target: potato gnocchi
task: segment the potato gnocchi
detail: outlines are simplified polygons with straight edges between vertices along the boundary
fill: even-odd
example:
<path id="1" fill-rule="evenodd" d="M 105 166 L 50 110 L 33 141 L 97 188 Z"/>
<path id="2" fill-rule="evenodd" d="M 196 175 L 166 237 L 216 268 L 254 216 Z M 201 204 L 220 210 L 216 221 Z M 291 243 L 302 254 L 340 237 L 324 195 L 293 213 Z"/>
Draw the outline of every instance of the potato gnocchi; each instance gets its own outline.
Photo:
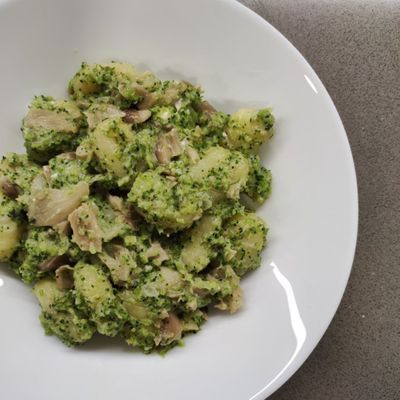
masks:
<path id="1" fill-rule="evenodd" d="M 201 88 L 186 81 L 160 80 L 152 72 L 140 72 L 132 65 L 113 62 L 106 64 L 83 64 L 68 84 L 69 99 L 57 99 L 47 96 L 35 96 L 21 125 L 27 155 L 11 153 L 4 156 L 0 163 L 0 261 L 7 262 L 25 283 L 32 284 L 42 310 L 40 320 L 47 334 L 55 335 L 69 347 L 89 341 L 95 333 L 112 337 L 120 336 L 129 344 L 147 353 L 155 350 L 164 352 L 181 343 L 184 336 L 200 330 L 211 306 L 234 314 L 242 304 L 241 277 L 260 265 L 267 232 L 266 223 L 246 206 L 246 197 L 261 205 L 271 192 L 271 172 L 262 166 L 258 153 L 261 145 L 273 136 L 274 118 L 270 109 L 241 109 L 230 115 L 217 110 L 203 98 Z"/>

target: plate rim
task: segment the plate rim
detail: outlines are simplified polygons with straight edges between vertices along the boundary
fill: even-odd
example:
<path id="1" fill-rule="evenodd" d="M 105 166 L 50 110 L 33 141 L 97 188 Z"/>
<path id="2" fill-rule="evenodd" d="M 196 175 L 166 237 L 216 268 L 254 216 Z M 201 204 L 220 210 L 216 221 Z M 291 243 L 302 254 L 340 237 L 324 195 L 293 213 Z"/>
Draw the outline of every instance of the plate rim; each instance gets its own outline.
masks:
<path id="1" fill-rule="evenodd" d="M 317 340 L 305 351 L 304 349 L 294 358 L 289 366 L 283 372 L 281 371 L 261 389 L 252 396 L 249 400 L 264 400 L 274 393 L 286 383 L 300 368 L 310 356 L 326 333 L 334 318 L 343 299 L 345 291 L 348 286 L 349 280 L 353 267 L 357 245 L 359 221 L 359 205 L 358 186 L 356 169 L 353 155 L 347 133 L 339 113 L 327 89 L 312 66 L 299 50 L 295 47 L 291 41 L 268 21 L 238 0 L 217 0 L 224 3 L 228 6 L 236 7 L 238 10 L 254 20 L 254 22 L 262 26 L 275 36 L 278 41 L 288 47 L 293 55 L 311 72 L 312 78 L 312 82 L 317 82 L 322 91 L 330 112 L 333 113 L 337 123 L 337 128 L 341 131 L 340 135 L 347 164 L 349 181 L 351 185 L 353 214 L 352 230 L 351 235 L 351 251 L 347 263 L 347 267 L 345 283 L 338 293 L 338 298 L 333 311 L 329 317 L 328 322 L 319 335 Z"/>

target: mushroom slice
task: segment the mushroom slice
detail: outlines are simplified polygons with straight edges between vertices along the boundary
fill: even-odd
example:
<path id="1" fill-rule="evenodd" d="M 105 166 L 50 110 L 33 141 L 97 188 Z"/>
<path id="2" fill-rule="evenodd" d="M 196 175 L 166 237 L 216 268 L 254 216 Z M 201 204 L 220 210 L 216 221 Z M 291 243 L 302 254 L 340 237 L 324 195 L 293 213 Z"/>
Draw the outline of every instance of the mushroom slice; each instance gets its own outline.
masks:
<path id="1" fill-rule="evenodd" d="M 199 111 L 203 113 L 207 116 L 209 117 L 217 112 L 217 110 L 207 101 L 202 101 L 197 107 Z"/>
<path id="2" fill-rule="evenodd" d="M 158 139 L 156 146 L 155 154 L 158 161 L 162 164 L 168 164 L 171 160 L 173 158 L 183 153 L 183 148 L 180 142 L 179 137 L 177 130 L 173 128 L 173 129 L 166 133 L 161 135 Z"/>
<path id="3" fill-rule="evenodd" d="M 139 124 L 144 122 L 148 120 L 151 116 L 151 111 L 147 109 L 140 110 L 132 109 L 127 109 L 129 110 L 125 110 L 125 116 L 123 117 L 123 121 L 127 123 L 134 124 Z"/>
<path id="4" fill-rule="evenodd" d="M 70 232 L 70 226 L 69 221 L 66 220 L 59 223 L 54 226 L 54 230 L 61 235 L 68 235 Z"/>
<path id="5" fill-rule="evenodd" d="M 74 269 L 68 265 L 62 265 L 56 270 L 55 275 L 56 284 L 60 290 L 66 290 L 73 289 L 74 287 L 74 282 L 73 273 Z"/>
<path id="6" fill-rule="evenodd" d="M 79 182 L 78 184 L 64 189 L 54 189 L 44 188 L 39 185 L 32 183 L 32 193 L 29 206 L 28 207 L 28 217 L 31 221 L 33 220 L 36 226 L 54 226 L 67 219 L 68 215 L 78 207 L 82 201 L 89 193 L 89 185 L 85 182 Z"/>
<path id="7" fill-rule="evenodd" d="M 182 321 L 173 313 L 169 313 L 167 317 L 161 321 L 160 335 L 155 338 L 155 345 L 163 344 L 161 345 L 167 345 L 176 340 L 180 339 L 182 335 L 183 327 Z"/>
<path id="8" fill-rule="evenodd" d="M 97 220 L 96 211 L 92 205 L 84 203 L 69 215 L 68 218 L 73 232 L 72 241 L 76 243 L 82 251 L 87 251 L 94 254 L 102 251 L 102 233 Z"/>
<path id="9" fill-rule="evenodd" d="M 12 199 L 16 199 L 22 192 L 21 188 L 16 184 L 11 181 L 6 177 L 1 175 L 0 180 L 0 188 L 3 193 L 8 197 Z"/>
<path id="10" fill-rule="evenodd" d="M 177 339 L 181 337 L 182 329 L 182 324 L 179 318 L 173 313 L 169 313 L 168 317 L 163 322 L 163 326 L 162 328 L 164 332 L 168 335 L 172 335 L 174 339 Z"/>
<path id="11" fill-rule="evenodd" d="M 46 189 L 48 188 L 48 185 L 47 180 L 43 173 L 42 174 L 38 174 L 32 181 L 31 186 L 31 192 L 32 194 L 41 193 Z"/>
<path id="12" fill-rule="evenodd" d="M 135 90 L 136 94 L 142 97 L 146 96 L 148 93 L 148 92 L 144 86 L 140 84 L 136 83 L 133 83 L 132 86 L 133 89 Z"/>
<path id="13" fill-rule="evenodd" d="M 122 213 L 127 210 L 126 209 L 123 199 L 120 197 L 109 194 L 108 193 L 107 199 L 112 208 L 116 211 L 118 211 Z"/>
<path id="14" fill-rule="evenodd" d="M 93 158 L 94 154 L 94 150 L 93 150 L 91 141 L 89 137 L 86 137 L 86 138 L 82 140 L 80 144 L 76 149 L 75 153 L 77 158 L 80 160 L 85 160 L 89 161 Z"/>
<path id="15" fill-rule="evenodd" d="M 98 124 L 104 120 L 108 118 L 113 118 L 124 117 L 125 113 L 115 106 L 111 104 L 95 104 L 87 110 L 84 113 L 86 117 L 89 129 L 91 130 L 95 129 Z"/>
<path id="16" fill-rule="evenodd" d="M 42 174 L 48 186 L 51 186 L 52 176 L 52 172 L 51 168 L 47 165 L 46 165 L 42 167 Z"/>
<path id="17" fill-rule="evenodd" d="M 192 147 L 188 145 L 187 147 L 186 145 L 186 152 L 189 159 L 192 164 L 193 164 L 197 163 L 200 159 L 199 152 L 198 154 L 197 150 Z"/>
<path id="18" fill-rule="evenodd" d="M 74 152 L 67 152 L 57 155 L 56 157 L 62 160 L 64 160 L 71 161 L 76 159 L 76 153 Z"/>
<path id="19" fill-rule="evenodd" d="M 169 255 L 168 254 L 162 247 L 158 241 L 154 241 L 156 242 L 153 242 L 150 248 L 148 249 L 146 254 L 149 259 L 152 259 L 153 264 L 157 265 L 158 266 L 162 264 L 165 261 L 169 259 Z"/>
<path id="20" fill-rule="evenodd" d="M 107 266 L 110 271 L 111 277 L 115 285 L 122 286 L 128 286 L 132 282 L 133 276 L 133 271 L 137 266 L 134 254 L 124 247 L 119 245 L 112 244 L 107 246 L 104 252 L 97 255 L 103 263 Z"/>
<path id="21" fill-rule="evenodd" d="M 59 267 L 69 262 L 67 255 L 60 255 L 52 257 L 51 258 L 42 262 L 38 267 L 40 271 L 45 272 L 53 271 L 57 269 Z"/>
<path id="22" fill-rule="evenodd" d="M 184 283 L 181 274 L 177 271 L 167 267 L 160 267 L 160 274 L 162 278 L 161 284 L 160 286 L 168 297 L 172 298 L 176 298 L 182 296 L 182 290 Z"/>
<path id="23" fill-rule="evenodd" d="M 132 227 L 136 229 L 137 227 L 137 223 L 135 223 L 135 216 L 133 211 L 129 206 L 125 204 L 122 198 L 117 196 L 112 195 L 108 194 L 107 199 L 112 208 L 119 214 L 124 218 L 125 222 L 132 226 Z"/>
<path id="24" fill-rule="evenodd" d="M 229 312 L 232 314 L 236 312 L 242 305 L 243 301 L 243 292 L 241 288 L 237 287 L 232 294 L 231 298 L 229 299 L 227 303 Z"/>
<path id="25" fill-rule="evenodd" d="M 78 127 L 72 118 L 79 117 L 79 110 L 77 115 L 72 113 L 71 115 L 66 112 L 60 112 L 44 109 L 35 108 L 31 108 L 28 113 L 24 121 L 24 126 L 27 128 L 32 128 L 54 130 L 60 132 L 69 132 L 74 133 L 78 132 Z"/>
<path id="26" fill-rule="evenodd" d="M 233 184 L 228 188 L 227 193 L 226 193 L 228 198 L 236 200 L 239 199 L 240 191 L 243 185 L 242 182 L 237 182 Z"/>
<path id="27" fill-rule="evenodd" d="M 213 306 L 218 309 L 223 311 L 228 310 L 230 314 L 232 314 L 238 311 L 242 305 L 243 301 L 243 292 L 241 288 L 237 287 L 229 298 L 218 303 Z"/>
<path id="28" fill-rule="evenodd" d="M 148 93 L 144 94 L 143 98 L 137 105 L 138 109 L 141 110 L 145 110 L 150 108 L 157 102 L 157 98 L 155 94 L 151 93 Z"/>

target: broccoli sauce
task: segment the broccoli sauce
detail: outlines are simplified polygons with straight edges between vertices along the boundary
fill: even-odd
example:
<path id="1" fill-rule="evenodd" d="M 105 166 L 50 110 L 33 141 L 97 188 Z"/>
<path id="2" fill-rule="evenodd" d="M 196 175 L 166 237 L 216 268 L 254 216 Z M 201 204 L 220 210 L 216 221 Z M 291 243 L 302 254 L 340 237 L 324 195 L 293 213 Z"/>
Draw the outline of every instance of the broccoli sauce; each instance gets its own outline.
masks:
<path id="1" fill-rule="evenodd" d="M 178 344 L 186 334 L 198 331 L 207 318 L 210 306 L 233 313 L 242 305 L 241 277 L 260 265 L 267 232 L 267 224 L 242 202 L 244 196 L 261 205 L 271 192 L 271 173 L 262 164 L 258 154 L 261 144 L 273 136 L 274 119 L 269 109 L 241 109 L 230 115 L 216 110 L 203 97 L 199 87 L 185 81 L 162 81 L 150 72 L 141 72 L 131 65 L 119 63 L 83 65 L 68 84 L 69 99 L 57 99 L 47 96 L 38 96 L 34 98 L 22 123 L 26 154 L 7 153 L 0 162 L 0 260 L 8 263 L 25 283 L 32 284 L 42 309 L 40 320 L 47 334 L 54 334 L 69 347 L 89 341 L 95 332 L 111 337 L 120 336 L 130 345 L 148 352 L 156 350 L 164 352 Z"/>

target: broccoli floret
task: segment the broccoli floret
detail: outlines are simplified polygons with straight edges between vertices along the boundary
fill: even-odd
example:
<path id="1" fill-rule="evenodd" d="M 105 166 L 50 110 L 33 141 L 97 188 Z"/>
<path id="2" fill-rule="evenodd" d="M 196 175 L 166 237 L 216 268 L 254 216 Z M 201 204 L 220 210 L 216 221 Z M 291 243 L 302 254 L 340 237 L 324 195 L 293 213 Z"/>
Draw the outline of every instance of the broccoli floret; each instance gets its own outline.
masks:
<path id="1" fill-rule="evenodd" d="M 228 115 L 222 112 L 216 112 L 211 115 L 204 116 L 199 110 L 199 117 L 196 116 L 197 119 L 193 119 L 193 123 L 179 126 L 179 131 L 188 143 L 189 142 L 192 147 L 200 151 L 204 151 L 211 147 L 218 146 L 227 147 L 225 129 L 226 124 L 229 118 Z"/>
<path id="2" fill-rule="evenodd" d="M 151 108 L 152 116 L 149 122 L 154 128 L 159 129 L 171 126 L 176 110 L 174 106 L 168 105 L 161 105 L 159 106 L 157 105 Z"/>
<path id="3" fill-rule="evenodd" d="M 236 311 L 241 306 L 240 289 L 239 285 L 240 279 L 229 264 L 225 265 L 216 266 L 207 268 L 208 273 L 203 273 L 196 275 L 186 275 L 185 281 L 189 288 L 186 293 L 185 302 L 182 306 L 187 308 L 182 310 L 183 315 L 192 314 L 194 309 L 198 311 L 203 308 L 213 304 L 217 308 L 224 310 L 228 309 L 232 313 Z"/>
<path id="4" fill-rule="evenodd" d="M 44 278 L 35 285 L 34 292 L 38 299 L 42 308 L 42 312 L 39 318 L 45 330 L 46 334 L 54 334 L 64 343 L 68 346 L 72 346 L 86 342 L 91 338 L 95 331 L 95 326 L 75 307 L 75 299 L 73 291 L 63 291 L 58 288 L 56 282 L 50 278 Z"/>
<path id="5" fill-rule="evenodd" d="M 228 310 L 231 314 L 236 312 L 240 308 L 242 304 L 242 291 L 239 285 L 241 280 L 230 265 L 221 265 L 212 271 L 210 275 L 215 278 L 218 279 L 221 285 L 221 290 L 214 300 L 216 301 L 214 307 L 221 310 Z"/>
<path id="6" fill-rule="evenodd" d="M 100 100 L 117 105 L 122 108 L 127 108 L 141 100 L 145 90 L 153 90 L 159 85 L 159 81 L 149 72 L 142 73 L 138 71 L 132 66 L 128 64 L 114 62 L 107 64 L 102 64 L 89 65 L 86 63 L 82 63 L 81 68 L 71 80 L 69 83 L 69 92 L 72 98 L 78 101 L 85 100 L 89 100 L 88 106 L 92 100 Z"/>
<path id="7" fill-rule="evenodd" d="M 213 197 L 215 203 L 226 197 L 233 199 L 238 199 L 239 195 L 248 179 L 249 166 L 246 158 L 239 151 L 231 151 L 219 146 L 215 146 L 206 150 L 200 161 L 192 166 L 189 171 L 188 176 L 196 182 L 202 182 L 208 189 Z"/>
<path id="8" fill-rule="evenodd" d="M 25 154 L 7 153 L 0 162 L 0 175 L 7 178 L 12 184 L 17 185 L 19 191 L 19 195 L 24 194 L 29 195 L 31 191 L 31 187 L 33 179 L 40 173 L 41 169 L 38 165 L 28 160 L 27 156 Z"/>
<path id="9" fill-rule="evenodd" d="M 96 176 L 96 181 L 102 186 L 109 188 L 115 188 L 130 189 L 132 183 L 138 172 L 144 171 L 157 165 L 157 160 L 155 155 L 155 151 L 157 136 L 152 129 L 146 128 L 136 132 L 132 131 L 132 127 L 128 124 L 123 122 L 120 117 L 106 119 L 97 124 L 95 129 L 89 133 L 89 138 L 83 142 L 77 153 L 85 152 L 84 159 L 90 160 L 90 166 L 101 175 Z M 91 156 L 93 153 L 95 157 L 92 160 Z"/>
<path id="10" fill-rule="evenodd" d="M 213 215 L 221 217 L 224 221 L 235 215 L 244 213 L 245 207 L 239 199 L 231 199 L 225 198 L 227 199 L 222 199 L 211 208 L 208 212 Z"/>
<path id="11" fill-rule="evenodd" d="M 128 201 L 132 203 L 146 220 L 148 222 L 155 225 L 159 232 L 172 232 L 181 230 L 191 226 L 193 222 L 201 217 L 204 209 L 209 208 L 211 204 L 209 196 L 202 188 L 201 185 L 196 185 L 187 181 L 175 182 L 162 175 L 160 170 L 150 170 L 138 175 L 128 195 Z"/>
<path id="12" fill-rule="evenodd" d="M 226 131 L 228 138 L 228 144 L 230 148 L 239 150 L 245 153 L 257 153 L 262 143 L 271 138 L 273 134 L 274 118 L 270 110 L 268 109 L 255 110 L 251 109 L 240 109 L 231 115 L 230 119 L 227 126 Z"/>
<path id="13" fill-rule="evenodd" d="M 176 112 L 173 116 L 172 120 L 174 125 L 178 127 L 187 128 L 192 128 L 196 127 L 199 122 L 199 114 L 193 107 L 189 106 L 182 106 Z"/>
<path id="14" fill-rule="evenodd" d="M 121 212 L 117 212 L 104 197 L 97 195 L 98 196 L 93 196 L 89 199 L 89 203 L 93 205 L 96 212 L 96 216 L 97 222 L 102 233 L 102 238 L 103 242 L 108 242 L 118 237 L 122 239 L 125 235 L 133 233 L 133 227 L 129 224 L 124 216 Z"/>
<path id="15" fill-rule="evenodd" d="M 156 127 L 166 127 L 172 124 L 180 128 L 193 128 L 199 123 L 201 114 L 197 110 L 198 105 L 202 102 L 202 97 L 200 88 L 183 81 L 164 81 L 159 89 L 153 93 L 155 104 L 151 107 L 152 117 L 150 123 Z"/>
<path id="16" fill-rule="evenodd" d="M 187 234 L 187 238 L 184 243 L 182 251 L 181 258 L 189 271 L 194 271 L 198 272 L 205 268 L 209 264 L 210 260 L 216 256 L 216 252 L 214 246 L 215 239 L 219 236 L 222 223 L 222 219 L 220 217 L 212 215 L 204 215 Z"/>
<path id="17" fill-rule="evenodd" d="M 23 121 L 22 130 L 25 141 L 25 145 L 29 159 L 39 162 L 45 162 L 57 154 L 74 150 L 77 146 L 82 137 L 79 133 L 83 120 L 82 114 L 77 106 L 73 102 L 66 100 L 56 100 L 51 97 L 43 96 L 39 96 L 34 99 L 30 106 L 29 112 Z"/>
<path id="18" fill-rule="evenodd" d="M 249 160 L 250 167 L 249 178 L 246 184 L 245 189 L 246 194 L 254 201 L 261 204 L 268 198 L 271 192 L 271 188 L 272 176 L 271 171 L 262 166 L 260 158 L 258 155 L 250 155 Z"/>
<path id="19" fill-rule="evenodd" d="M 78 296 L 77 299 L 78 308 L 82 310 L 96 326 L 99 333 L 108 336 L 115 336 L 120 333 L 127 319 L 127 313 L 120 301 L 114 294 L 112 285 L 104 271 L 98 266 L 79 262 L 74 268 L 74 282 L 76 291 Z"/>
<path id="20" fill-rule="evenodd" d="M 155 349 L 164 352 L 180 343 L 183 330 L 183 321 L 179 318 L 173 310 L 173 306 L 172 302 L 165 294 L 166 283 L 161 275 L 153 274 L 155 280 L 133 290 L 127 290 L 120 293 L 119 295 L 129 316 L 128 323 L 124 330 L 124 337 L 129 345 L 141 348 L 144 352 L 148 353 Z M 159 295 L 155 298 L 151 293 L 155 291 L 160 291 Z"/>
<path id="21" fill-rule="evenodd" d="M 7 197 L 0 191 L 0 262 L 8 261 L 16 250 L 20 242 L 23 231 L 23 222 L 21 216 L 20 208 L 16 201 L 12 200 Z"/>
<path id="22" fill-rule="evenodd" d="M 207 123 L 207 128 L 209 136 L 214 135 L 219 135 L 223 133 L 229 120 L 229 116 L 226 113 L 222 112 L 214 112 L 210 117 Z"/>
<path id="23" fill-rule="evenodd" d="M 134 285 L 137 277 L 140 273 L 141 269 L 138 265 L 136 259 L 136 253 L 120 245 L 114 244 L 107 244 L 103 249 L 102 253 L 98 254 L 98 257 L 109 270 L 112 282 L 119 287 L 130 287 Z"/>
<path id="24" fill-rule="evenodd" d="M 16 269 L 17 272 L 25 283 L 32 283 L 48 272 L 45 268 L 40 268 L 44 263 L 55 257 L 66 255 L 69 249 L 70 244 L 68 239 L 66 236 L 62 236 L 50 228 L 40 227 L 35 227 L 31 226 L 19 249 L 18 259 L 20 262 Z"/>
<path id="25" fill-rule="evenodd" d="M 202 93 L 200 87 L 192 85 L 191 83 L 183 81 L 171 80 L 167 80 L 162 82 L 157 91 L 153 93 L 156 98 L 156 105 L 168 105 L 175 106 L 176 110 L 182 107 L 196 107 L 202 100 Z"/>
<path id="26" fill-rule="evenodd" d="M 200 118 L 199 125 L 195 129 L 188 133 L 188 138 L 196 148 L 204 150 L 213 146 L 220 146 L 227 147 L 227 142 L 225 130 L 230 116 L 223 112 L 218 112 L 216 111 L 211 113 L 203 113 Z"/>
<path id="27" fill-rule="evenodd" d="M 145 128 L 135 133 L 132 143 L 128 145 L 126 151 L 130 158 L 133 160 L 132 163 L 135 163 L 137 172 L 145 171 L 150 168 L 155 168 L 158 163 L 155 155 L 155 151 L 157 139 L 157 134 L 150 129 Z"/>
<path id="28" fill-rule="evenodd" d="M 61 154 L 49 160 L 50 176 L 51 188 L 61 188 L 70 185 L 75 185 L 82 181 L 87 182 L 89 185 L 95 181 L 97 177 L 89 173 L 89 161 L 77 159 L 73 153 L 67 153 L 65 154 Z"/>
<path id="29" fill-rule="evenodd" d="M 261 260 L 261 252 L 266 243 L 267 228 L 263 220 L 254 213 L 248 213 L 241 215 L 237 215 L 231 218 L 225 225 L 223 230 L 224 236 L 227 240 L 225 254 L 226 262 L 231 264 L 237 275 L 242 276 L 247 272 L 260 266 Z"/>

